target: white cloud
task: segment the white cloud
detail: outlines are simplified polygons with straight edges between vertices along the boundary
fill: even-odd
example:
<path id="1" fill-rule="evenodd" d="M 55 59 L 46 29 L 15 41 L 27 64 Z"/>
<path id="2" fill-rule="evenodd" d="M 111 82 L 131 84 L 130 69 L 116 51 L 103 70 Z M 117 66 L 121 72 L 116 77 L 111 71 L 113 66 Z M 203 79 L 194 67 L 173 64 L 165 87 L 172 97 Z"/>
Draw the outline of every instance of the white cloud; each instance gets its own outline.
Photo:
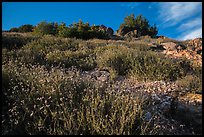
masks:
<path id="1" fill-rule="evenodd" d="M 191 17 L 200 11 L 202 7 L 202 3 L 200 2 L 160 2 L 159 5 L 159 14 L 158 18 L 162 21 L 162 24 L 165 24 L 166 28 L 168 26 L 173 26 L 190 17 Z"/>
<path id="2" fill-rule="evenodd" d="M 188 29 L 192 29 L 196 27 L 201 27 L 202 25 L 202 18 L 197 18 L 193 19 L 192 21 L 192 19 L 189 21 L 180 25 L 177 29 L 178 30 L 182 31 Z"/>
<path id="3" fill-rule="evenodd" d="M 158 18 L 161 22 L 162 23 L 158 25 L 159 27 L 164 29 L 164 28 L 176 26 L 175 30 L 171 30 L 180 33 L 182 34 L 178 36 L 177 39 L 182 40 L 192 39 L 200 37 L 202 37 L 202 16 L 198 16 L 198 12 L 200 14 L 202 11 L 202 2 L 162 2 L 158 4 L 158 11 L 159 15 Z"/>
<path id="4" fill-rule="evenodd" d="M 182 35 L 177 38 L 180 40 L 185 40 L 189 39 L 200 38 L 198 37 L 202 38 L 202 27 L 198 28 L 194 30 L 192 30 L 182 33 Z"/>

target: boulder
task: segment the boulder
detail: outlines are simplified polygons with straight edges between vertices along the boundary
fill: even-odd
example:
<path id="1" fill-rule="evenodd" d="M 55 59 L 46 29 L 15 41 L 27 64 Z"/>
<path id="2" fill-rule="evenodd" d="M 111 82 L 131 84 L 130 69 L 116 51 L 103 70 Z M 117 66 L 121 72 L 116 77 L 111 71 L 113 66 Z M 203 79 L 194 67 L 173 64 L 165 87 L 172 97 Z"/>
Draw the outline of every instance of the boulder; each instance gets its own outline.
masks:
<path id="1" fill-rule="evenodd" d="M 202 38 L 195 38 L 197 39 L 190 40 L 187 45 L 187 46 L 191 48 L 192 50 L 197 52 L 199 50 L 203 51 L 202 50 Z"/>
<path id="2" fill-rule="evenodd" d="M 99 27 L 99 31 L 104 31 L 108 36 L 112 36 L 114 32 L 114 30 L 112 28 L 104 26 L 105 25 L 100 25 Z"/>
<path id="3" fill-rule="evenodd" d="M 161 43 L 161 44 L 165 49 L 170 50 L 176 50 L 176 48 L 177 44 L 173 42 L 164 42 L 166 43 Z"/>

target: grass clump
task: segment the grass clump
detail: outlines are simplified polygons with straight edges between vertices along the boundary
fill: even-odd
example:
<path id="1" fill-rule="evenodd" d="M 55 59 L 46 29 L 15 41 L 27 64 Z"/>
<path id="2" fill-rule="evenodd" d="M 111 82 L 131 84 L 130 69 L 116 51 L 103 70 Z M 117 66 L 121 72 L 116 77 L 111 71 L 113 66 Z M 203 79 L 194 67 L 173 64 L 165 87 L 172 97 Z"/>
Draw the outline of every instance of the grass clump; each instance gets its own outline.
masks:
<path id="1" fill-rule="evenodd" d="M 195 93 L 202 94 L 202 76 L 199 76 L 199 77 L 195 75 L 186 75 L 185 77 L 181 78 L 176 81 L 179 87 L 183 89 L 181 90 L 184 90 L 191 93 Z"/>
<path id="2" fill-rule="evenodd" d="M 91 52 L 82 50 L 80 51 L 73 52 L 69 51 L 62 51 L 56 50 L 56 51 L 48 53 L 46 56 L 46 60 L 49 61 L 47 62 L 53 65 L 58 65 L 60 64 L 66 67 L 70 67 L 74 66 L 83 70 L 90 70 L 94 68 L 95 68 L 96 64 L 94 60 L 94 56 Z"/>

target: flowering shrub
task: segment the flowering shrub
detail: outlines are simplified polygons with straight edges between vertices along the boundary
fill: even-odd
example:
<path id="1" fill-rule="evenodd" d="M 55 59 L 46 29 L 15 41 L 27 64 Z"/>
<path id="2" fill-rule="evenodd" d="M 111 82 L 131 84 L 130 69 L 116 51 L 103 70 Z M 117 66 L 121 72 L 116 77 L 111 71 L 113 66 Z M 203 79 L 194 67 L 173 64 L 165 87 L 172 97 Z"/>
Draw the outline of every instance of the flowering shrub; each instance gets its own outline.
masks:
<path id="1" fill-rule="evenodd" d="M 5 101 L 12 101 L 8 107 L 8 119 L 5 119 L 3 123 L 3 134 L 71 134 L 126 134 L 140 134 L 142 129 L 142 125 L 135 125 L 135 121 L 140 121 L 143 112 L 142 109 L 144 104 L 142 98 L 136 97 L 130 94 L 126 94 L 122 92 L 115 92 L 109 85 L 107 88 L 102 85 L 96 87 L 93 79 L 80 79 L 78 70 L 65 71 L 60 68 L 54 68 L 50 71 L 48 71 L 42 66 L 32 66 L 28 67 L 24 64 L 16 64 L 10 61 L 7 65 L 3 65 L 3 81 L 7 80 L 9 87 L 4 86 L 4 95 L 8 92 L 10 93 Z"/>

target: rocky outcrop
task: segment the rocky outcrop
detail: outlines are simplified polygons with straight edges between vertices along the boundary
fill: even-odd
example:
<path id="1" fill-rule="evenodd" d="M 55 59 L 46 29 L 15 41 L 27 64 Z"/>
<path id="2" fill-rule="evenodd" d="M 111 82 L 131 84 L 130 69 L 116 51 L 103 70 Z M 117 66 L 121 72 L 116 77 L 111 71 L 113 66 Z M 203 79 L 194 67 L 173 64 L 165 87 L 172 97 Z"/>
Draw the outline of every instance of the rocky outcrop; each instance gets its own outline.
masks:
<path id="1" fill-rule="evenodd" d="M 164 42 L 166 43 L 161 43 L 162 46 L 167 50 L 176 50 L 176 46 L 177 44 L 173 42 Z"/>
<path id="2" fill-rule="evenodd" d="M 198 54 L 202 54 L 202 38 L 195 38 L 197 39 L 190 40 L 187 45 L 188 47 L 188 49 L 190 49 L 194 51 Z"/>
<path id="3" fill-rule="evenodd" d="M 195 65 L 197 65 L 201 66 L 202 64 L 202 39 L 200 38 L 199 38 L 192 40 L 188 41 L 188 43 L 184 42 L 164 42 L 159 44 L 157 43 L 151 43 L 147 45 L 149 45 L 151 50 L 156 51 L 157 51 L 161 52 L 167 56 L 169 56 L 173 58 L 182 58 L 184 57 L 190 60 L 193 60 Z"/>
<path id="4" fill-rule="evenodd" d="M 112 36 L 114 32 L 114 30 L 112 28 L 104 26 L 105 25 L 100 25 L 99 27 L 99 31 L 104 31 L 108 36 Z"/>

